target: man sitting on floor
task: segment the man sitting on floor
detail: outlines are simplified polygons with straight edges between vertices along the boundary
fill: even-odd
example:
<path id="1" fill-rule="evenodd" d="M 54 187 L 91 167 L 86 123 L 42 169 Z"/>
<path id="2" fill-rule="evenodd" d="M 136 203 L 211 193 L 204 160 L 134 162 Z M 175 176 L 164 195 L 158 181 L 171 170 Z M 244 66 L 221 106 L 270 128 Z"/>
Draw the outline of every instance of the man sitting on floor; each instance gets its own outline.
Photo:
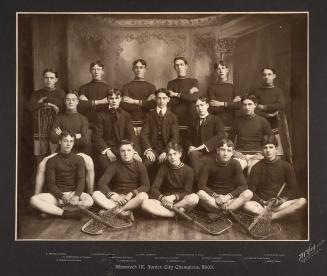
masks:
<path id="1" fill-rule="evenodd" d="M 87 191 L 91 196 L 93 192 L 94 182 L 94 166 L 92 158 L 89 155 L 91 151 L 91 143 L 89 125 L 86 117 L 77 111 L 78 102 L 79 104 L 78 95 L 74 92 L 68 92 L 65 97 L 65 106 L 66 108 L 65 113 L 61 113 L 57 115 L 52 126 L 50 137 L 51 137 L 51 143 L 58 144 L 60 136 L 63 131 L 68 131 L 74 134 L 75 137 L 74 142 L 73 152 L 78 154 L 84 159 L 86 170 L 86 177 Z M 35 193 L 36 194 L 40 193 L 42 189 L 44 182 L 45 172 L 45 168 L 47 160 L 57 154 L 57 152 L 44 158 L 39 165 L 36 178 Z"/>
<path id="2" fill-rule="evenodd" d="M 277 157 L 278 145 L 278 141 L 274 135 L 264 136 L 263 145 L 263 152 L 264 158 L 252 168 L 249 178 L 249 187 L 253 194 L 252 200 L 245 203 L 244 209 L 255 214 L 260 214 L 268 204 L 270 200 L 276 197 L 284 182 L 286 184 L 285 188 L 276 202 L 273 210 L 272 219 L 278 219 L 292 214 L 306 205 L 306 198 L 296 198 L 298 192 L 298 188 L 293 166 L 286 161 L 282 160 Z"/>
<path id="3" fill-rule="evenodd" d="M 75 138 L 74 134 L 64 131 L 60 135 L 59 143 L 60 147 L 60 153 L 49 159 L 46 165 L 46 186 L 48 190 L 48 193 L 40 193 L 31 197 L 30 202 L 33 207 L 45 213 L 58 216 L 62 216 L 64 218 L 69 218 L 80 219 L 80 215 L 78 210 L 73 211 L 63 209 L 64 206 L 78 206 L 80 205 L 89 208 L 94 204 L 91 196 L 83 192 L 85 185 L 85 166 L 83 158 L 71 152 L 73 147 Z"/>
<path id="4" fill-rule="evenodd" d="M 175 216 L 175 212 L 172 210 L 173 206 L 185 211 L 193 209 L 197 204 L 199 199 L 197 195 L 192 192 L 193 179 L 194 177 L 193 170 L 188 166 L 181 162 L 182 149 L 179 144 L 170 142 L 166 147 L 166 151 L 168 162 L 161 165 L 159 169 L 153 184 L 152 185 L 150 193 L 152 199 L 145 200 L 142 205 L 142 209 L 154 215 L 165 217 L 171 217 Z"/>
<path id="5" fill-rule="evenodd" d="M 252 192 L 247 189 L 247 184 L 240 165 L 239 162 L 232 158 L 234 151 L 234 145 L 231 140 L 223 139 L 218 145 L 216 159 L 202 167 L 199 180 L 198 187 L 199 204 L 201 205 L 210 212 L 219 212 L 226 209 L 235 210 L 242 206 L 244 203 L 252 198 Z"/>
<path id="6" fill-rule="evenodd" d="M 135 209 L 141 206 L 142 202 L 148 198 L 147 192 L 149 191 L 150 185 L 146 168 L 143 163 L 132 158 L 135 152 L 132 141 L 122 140 L 119 147 L 120 159 L 114 162 L 110 163 L 105 172 L 99 180 L 97 184 L 97 189 L 93 194 L 94 201 L 103 208 L 108 209 L 108 210 L 120 206 L 117 211 L 124 216 L 130 216 L 132 220 L 133 218 L 131 210 Z"/>

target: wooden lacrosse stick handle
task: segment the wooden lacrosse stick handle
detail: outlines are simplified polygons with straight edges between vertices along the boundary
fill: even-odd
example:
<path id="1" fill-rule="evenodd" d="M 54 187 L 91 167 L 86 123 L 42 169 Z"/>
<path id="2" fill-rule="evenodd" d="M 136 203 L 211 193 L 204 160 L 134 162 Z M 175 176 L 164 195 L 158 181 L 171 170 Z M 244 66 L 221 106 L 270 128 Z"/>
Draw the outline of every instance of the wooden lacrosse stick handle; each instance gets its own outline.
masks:
<path id="1" fill-rule="evenodd" d="M 92 218 L 97 221 L 107 226 L 107 227 L 111 227 L 113 226 L 108 223 L 108 222 L 104 220 L 100 217 L 96 215 L 90 211 L 86 208 L 82 206 L 79 206 L 81 212 Z"/>
<path id="2" fill-rule="evenodd" d="M 270 211 L 271 207 L 276 201 L 282 192 L 286 185 L 286 182 L 284 182 L 277 195 L 274 200 L 273 200 L 268 204 L 266 209 L 259 215 L 255 218 L 255 219 L 251 224 L 248 229 L 250 232 L 252 228 L 256 225 L 259 220 L 260 219 L 261 219 L 263 214 L 265 214 L 269 209 Z"/>
<path id="3" fill-rule="evenodd" d="M 227 210 L 228 212 L 233 218 L 246 232 L 248 234 L 253 238 L 255 238 L 254 236 L 244 224 L 240 220 L 232 210 L 228 209 Z"/>

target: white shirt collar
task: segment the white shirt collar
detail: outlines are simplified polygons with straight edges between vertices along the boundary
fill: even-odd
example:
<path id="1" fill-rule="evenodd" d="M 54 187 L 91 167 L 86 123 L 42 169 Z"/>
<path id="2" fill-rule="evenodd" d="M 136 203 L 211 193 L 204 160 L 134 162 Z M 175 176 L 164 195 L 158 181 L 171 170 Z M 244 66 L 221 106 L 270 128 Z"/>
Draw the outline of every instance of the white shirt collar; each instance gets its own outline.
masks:
<path id="1" fill-rule="evenodd" d="M 161 109 L 157 106 L 156 109 L 157 114 L 159 114 L 160 110 L 163 110 L 162 111 L 162 113 L 164 116 L 167 110 L 167 107 L 166 107 L 162 109 Z"/>

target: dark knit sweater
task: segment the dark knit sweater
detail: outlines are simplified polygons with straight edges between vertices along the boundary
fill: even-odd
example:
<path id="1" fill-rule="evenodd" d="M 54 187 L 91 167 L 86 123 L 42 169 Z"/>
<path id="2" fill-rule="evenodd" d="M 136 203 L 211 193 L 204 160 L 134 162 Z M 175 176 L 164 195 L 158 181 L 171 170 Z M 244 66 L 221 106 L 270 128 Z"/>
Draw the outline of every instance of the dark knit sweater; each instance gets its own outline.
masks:
<path id="1" fill-rule="evenodd" d="M 199 88 L 199 84 L 197 80 L 192 78 L 178 78 L 168 82 L 167 89 L 181 94 L 180 98 L 174 97 L 171 98 L 168 104 L 168 108 L 169 106 L 173 112 L 177 115 L 178 119 L 180 125 L 189 125 L 192 118 L 196 116 L 194 105 L 199 96 L 198 92 L 192 94 L 188 91 L 193 87 Z"/>
<path id="2" fill-rule="evenodd" d="M 221 164 L 215 160 L 212 160 L 208 163 L 203 166 L 200 172 L 198 187 L 199 190 L 203 190 L 212 196 L 213 193 L 222 194 L 224 195 L 230 193 L 234 197 L 238 197 L 243 191 L 247 189 L 247 184 L 241 167 L 238 161 L 232 158 L 227 164 Z"/>
<path id="3" fill-rule="evenodd" d="M 106 195 L 111 191 L 116 192 L 122 194 L 126 194 L 130 192 L 136 192 L 134 193 L 144 192 L 148 192 L 150 188 L 150 185 L 146 168 L 140 161 L 133 160 L 129 163 L 124 162 L 118 159 L 117 161 L 110 163 L 106 171 L 99 180 L 97 184 L 97 189 Z"/>
<path id="4" fill-rule="evenodd" d="M 237 96 L 239 96 L 233 84 L 225 82 L 217 82 L 214 84 L 210 85 L 207 92 L 207 96 L 209 100 L 214 100 L 224 102 L 227 104 L 226 107 L 217 107 L 211 106 L 208 111 L 213 114 L 218 115 L 222 120 L 225 126 L 231 126 L 233 122 L 234 118 L 234 114 L 235 110 L 240 108 L 240 102 L 233 102 L 233 99 Z"/>
<path id="5" fill-rule="evenodd" d="M 249 187 L 253 193 L 253 200 L 258 201 L 261 199 L 265 200 L 269 200 L 277 195 L 284 182 L 287 183 L 281 195 L 283 197 L 287 197 L 288 199 L 292 199 L 296 198 L 298 192 L 298 188 L 296 179 L 293 167 L 287 162 L 279 159 L 277 159 L 273 162 L 262 160 L 252 167 L 251 172 L 249 178 Z"/>
<path id="6" fill-rule="evenodd" d="M 188 166 L 182 163 L 178 168 L 173 167 L 167 163 L 161 165 L 157 173 L 154 181 L 152 185 L 150 193 L 152 197 L 158 199 L 161 194 L 165 195 L 178 194 L 179 200 L 183 199 L 185 195 L 192 193 L 192 188 L 194 176 L 193 170 Z"/>
<path id="7" fill-rule="evenodd" d="M 75 191 L 75 195 L 80 196 L 84 189 L 85 185 L 85 164 L 83 158 L 79 156 L 72 153 L 67 154 L 63 153 L 59 153 L 48 160 L 46 164 L 46 182 L 48 191 L 58 199 L 62 198 L 63 192 Z"/>
<path id="8" fill-rule="evenodd" d="M 123 96 L 127 96 L 135 100 L 142 100 L 142 106 L 127 103 L 123 102 L 121 103 L 121 107 L 128 112 L 129 112 L 133 121 L 143 121 L 146 112 L 151 109 L 155 108 L 156 104 L 155 100 L 147 101 L 148 96 L 155 93 L 156 87 L 152 84 L 146 81 L 142 80 L 134 80 L 124 85 L 122 90 Z"/>
<path id="9" fill-rule="evenodd" d="M 79 103 L 78 107 L 80 112 L 86 116 L 89 122 L 93 124 L 95 122 L 96 116 L 96 112 L 103 110 L 105 110 L 108 106 L 108 104 L 101 104 L 96 106 L 92 106 L 92 100 L 102 100 L 102 99 L 107 97 L 107 91 L 111 89 L 110 85 L 102 81 L 100 81 L 92 80 L 92 81 L 86 84 L 81 86 L 79 89 L 79 95 L 84 95 L 87 97 L 88 101 L 84 101 L 80 100 Z"/>
<path id="10" fill-rule="evenodd" d="M 265 109 L 261 110 L 256 109 L 256 113 L 266 118 L 270 124 L 273 130 L 274 129 L 278 127 L 278 120 L 277 116 L 271 117 L 267 117 L 268 114 L 283 110 L 285 106 L 285 101 L 283 92 L 280 88 L 276 87 L 260 87 L 255 90 L 254 93 L 256 96 L 258 100 L 258 104 L 263 105 Z"/>
<path id="11" fill-rule="evenodd" d="M 229 139 L 234 140 L 237 135 L 236 149 L 240 151 L 261 151 L 261 143 L 264 135 L 268 135 L 272 134 L 271 127 L 266 119 L 258 115 L 254 115 L 253 117 L 249 117 L 242 114 L 235 119 L 230 133 Z"/>
<path id="12" fill-rule="evenodd" d="M 63 131 L 69 131 L 75 134 L 81 134 L 82 137 L 79 139 L 75 139 L 74 145 L 74 149 L 77 150 L 82 149 L 90 143 L 90 133 L 87 118 L 83 115 L 77 112 L 72 113 L 70 112 L 66 112 L 59 115 L 55 119 L 51 131 L 51 141 L 54 143 L 58 143 L 60 136 L 56 134 L 55 130 L 58 126 Z"/>
<path id="13" fill-rule="evenodd" d="M 33 133 L 38 133 L 38 120 L 37 111 L 41 108 L 46 106 L 46 103 L 50 103 L 55 104 L 62 112 L 64 103 L 65 93 L 64 91 L 58 88 L 56 88 L 53 90 L 48 90 L 44 88 L 41 89 L 33 92 L 32 91 L 32 96 L 31 96 L 29 104 L 29 108 L 32 113 L 33 119 Z M 41 103 L 38 103 L 38 100 L 43 97 L 47 97 L 48 98 Z"/>

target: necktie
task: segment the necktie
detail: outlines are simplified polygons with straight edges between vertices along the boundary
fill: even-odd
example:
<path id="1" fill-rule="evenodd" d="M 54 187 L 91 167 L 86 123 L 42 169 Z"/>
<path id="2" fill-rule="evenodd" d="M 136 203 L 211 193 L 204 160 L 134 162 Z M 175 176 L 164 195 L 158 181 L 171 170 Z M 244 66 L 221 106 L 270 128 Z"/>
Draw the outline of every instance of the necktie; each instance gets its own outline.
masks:
<path id="1" fill-rule="evenodd" d="M 162 111 L 161 108 L 158 115 L 160 119 L 161 117 L 161 120 L 164 116 Z"/>

